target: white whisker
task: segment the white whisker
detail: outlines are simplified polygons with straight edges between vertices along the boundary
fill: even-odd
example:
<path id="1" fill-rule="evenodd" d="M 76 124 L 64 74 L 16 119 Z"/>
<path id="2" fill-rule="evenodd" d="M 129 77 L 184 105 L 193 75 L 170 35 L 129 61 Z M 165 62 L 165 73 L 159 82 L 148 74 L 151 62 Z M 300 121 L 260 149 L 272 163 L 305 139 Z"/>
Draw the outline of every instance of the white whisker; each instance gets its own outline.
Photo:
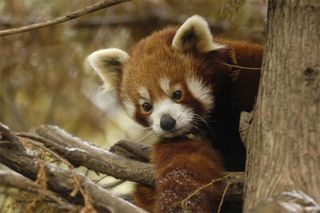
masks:
<path id="1" fill-rule="evenodd" d="M 210 139 L 215 139 L 216 137 L 215 131 L 214 130 L 208 122 L 201 116 L 195 113 L 193 115 L 195 116 L 193 117 L 195 121 L 199 121 L 205 124 L 205 127 L 210 131 L 208 131 Z M 198 131 L 199 130 L 201 129 L 197 127 Z M 204 133 L 203 135 L 205 136 Z"/>
<path id="2" fill-rule="evenodd" d="M 193 127 L 199 131 L 204 137 L 206 136 L 204 132 L 199 128 L 197 126 L 195 122 L 194 125 L 191 126 Z"/>
<path id="3" fill-rule="evenodd" d="M 139 143 L 145 139 L 149 136 L 153 134 L 153 131 L 149 130 L 148 132 L 135 142 L 138 143 Z"/>

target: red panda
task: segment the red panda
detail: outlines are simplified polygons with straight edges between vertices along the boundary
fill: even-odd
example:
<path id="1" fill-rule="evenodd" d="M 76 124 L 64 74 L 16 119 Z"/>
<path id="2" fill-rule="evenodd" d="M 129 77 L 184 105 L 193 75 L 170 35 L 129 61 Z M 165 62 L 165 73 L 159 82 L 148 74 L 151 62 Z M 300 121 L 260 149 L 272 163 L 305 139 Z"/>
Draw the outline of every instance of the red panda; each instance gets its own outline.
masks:
<path id="1" fill-rule="evenodd" d="M 239 69 L 240 66 L 260 68 L 262 61 L 263 49 L 260 45 L 237 41 L 231 41 L 217 38 L 213 38 L 207 23 L 202 17 L 195 15 L 186 20 L 179 28 L 170 27 L 154 33 L 142 40 L 128 53 L 119 49 L 104 49 L 93 52 L 88 58 L 88 62 L 101 78 L 113 86 L 120 102 L 129 116 L 158 135 L 162 138 L 160 142 L 154 146 L 154 156 L 159 152 L 162 157 L 154 157 L 153 161 L 155 165 L 157 174 L 161 174 L 162 169 L 169 165 L 156 160 L 165 158 L 167 150 L 171 159 L 169 163 L 173 165 L 188 165 L 183 163 L 179 157 L 175 158 L 174 155 L 180 156 L 179 152 L 189 143 L 199 145 L 193 152 L 202 153 L 198 150 L 206 146 L 203 139 L 179 143 L 179 149 L 173 149 L 174 153 L 168 148 L 172 139 L 172 147 L 176 143 L 175 138 L 192 133 L 201 137 L 213 141 L 213 146 L 221 154 L 225 170 L 243 170 L 245 163 L 245 151 L 238 132 L 240 112 L 252 110 L 257 92 L 260 76 L 260 70 Z M 211 165 L 216 165 L 217 175 L 222 170 L 219 163 Z M 149 199 L 150 203 L 154 198 L 155 206 L 159 206 L 157 197 Z M 205 171 L 194 171 L 204 176 L 209 175 Z M 205 161 L 211 157 L 204 156 L 196 159 Z M 158 175 L 156 186 L 161 182 L 162 175 Z M 155 188 L 156 194 L 160 193 L 160 188 Z M 198 185 L 204 182 L 199 180 Z M 144 193 L 149 193 L 147 188 Z M 208 169 L 208 173 L 214 172 Z M 183 161 L 187 160 L 186 155 Z"/>

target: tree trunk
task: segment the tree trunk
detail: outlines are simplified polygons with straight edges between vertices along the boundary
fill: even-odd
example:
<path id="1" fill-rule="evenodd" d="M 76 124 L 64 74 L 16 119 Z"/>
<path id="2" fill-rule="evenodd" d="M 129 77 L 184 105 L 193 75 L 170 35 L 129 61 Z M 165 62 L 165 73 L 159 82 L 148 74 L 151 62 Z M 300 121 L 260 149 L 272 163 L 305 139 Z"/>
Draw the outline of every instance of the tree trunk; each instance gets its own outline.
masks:
<path id="1" fill-rule="evenodd" d="M 262 75 L 253 122 L 250 127 L 247 145 L 247 177 L 244 212 L 256 207 L 258 203 L 286 191 L 300 190 L 316 200 L 320 201 L 320 0 L 269 0 L 268 13 L 267 38 Z"/>

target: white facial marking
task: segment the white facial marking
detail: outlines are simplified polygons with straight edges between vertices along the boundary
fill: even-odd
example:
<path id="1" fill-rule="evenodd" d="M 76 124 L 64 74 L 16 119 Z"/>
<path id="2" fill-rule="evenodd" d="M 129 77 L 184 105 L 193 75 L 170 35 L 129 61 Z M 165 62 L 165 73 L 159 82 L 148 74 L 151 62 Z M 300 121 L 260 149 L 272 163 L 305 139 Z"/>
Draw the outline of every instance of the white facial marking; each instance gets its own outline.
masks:
<path id="1" fill-rule="evenodd" d="M 191 109 L 183 105 L 175 103 L 168 98 L 156 103 L 154 103 L 154 109 L 151 115 L 150 116 L 150 120 L 153 122 L 152 127 L 154 131 L 168 137 L 171 137 L 179 135 L 186 132 L 190 131 L 192 127 L 193 113 Z M 160 122 L 161 118 L 164 114 L 169 114 L 172 118 L 176 120 L 175 132 L 167 132 L 163 130 L 160 126 Z"/>
<path id="2" fill-rule="evenodd" d="M 135 106 L 134 105 L 131 101 L 127 100 L 126 99 L 123 103 L 123 104 L 128 115 L 132 118 L 134 117 L 135 110 Z"/>
<path id="3" fill-rule="evenodd" d="M 165 78 L 161 78 L 159 82 L 159 85 L 162 90 L 165 94 L 170 95 L 170 81 L 166 76 Z"/>
<path id="4" fill-rule="evenodd" d="M 204 18 L 198 15 L 194 15 L 186 20 L 178 30 L 176 33 L 172 42 L 172 46 L 177 49 L 181 50 L 185 50 L 184 45 L 184 39 L 183 39 L 186 33 L 193 30 L 195 33 L 197 37 L 194 39 L 198 39 L 195 41 L 197 47 L 199 51 L 204 52 L 208 52 L 214 50 L 220 49 L 226 47 L 224 45 L 213 42 L 211 33 L 208 24 Z"/>
<path id="5" fill-rule="evenodd" d="M 149 100 L 151 100 L 150 95 L 148 91 L 145 87 L 142 87 L 138 89 L 138 92 L 140 96 L 144 99 Z"/>
<path id="6" fill-rule="evenodd" d="M 205 85 L 202 80 L 199 79 L 195 77 L 193 77 L 187 79 L 187 85 L 189 89 L 189 90 L 195 98 L 199 99 L 200 102 L 204 105 L 206 110 L 208 111 L 214 106 L 214 102 L 211 92 L 212 94 L 211 88 Z"/>

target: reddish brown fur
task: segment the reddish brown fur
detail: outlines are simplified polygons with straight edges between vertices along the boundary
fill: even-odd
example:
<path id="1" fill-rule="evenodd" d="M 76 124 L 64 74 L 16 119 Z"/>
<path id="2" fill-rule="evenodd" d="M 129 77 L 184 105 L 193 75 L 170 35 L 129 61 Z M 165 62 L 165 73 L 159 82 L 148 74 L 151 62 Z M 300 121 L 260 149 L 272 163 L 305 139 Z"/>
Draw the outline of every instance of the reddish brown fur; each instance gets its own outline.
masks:
<path id="1" fill-rule="evenodd" d="M 136 185 L 133 194 L 134 201 L 136 205 L 144 209 L 149 212 L 153 212 L 155 200 L 155 189 L 154 187 L 146 186 L 141 184 L 137 184 L 139 185 Z"/>
<path id="2" fill-rule="evenodd" d="M 251 111 L 252 109 L 254 100 L 256 96 L 260 78 L 260 70 L 251 70 L 241 69 L 239 74 L 236 79 L 232 83 L 233 88 L 232 95 L 233 106 L 238 110 L 245 111 Z M 263 50 L 262 46 L 257 44 L 250 43 L 245 41 L 233 41 L 222 39 L 217 39 L 217 41 L 225 44 L 232 48 L 233 52 L 236 57 L 237 65 L 253 68 L 260 68 L 262 64 Z"/>
<path id="3" fill-rule="evenodd" d="M 194 75 L 197 76 L 209 85 L 213 86 L 215 94 L 218 93 L 225 84 L 231 84 L 232 74 L 235 69 L 221 64 L 221 62 L 233 64 L 232 54 L 235 54 L 237 63 L 242 66 L 255 67 L 260 67 L 262 60 L 262 47 L 258 45 L 221 39 L 215 39 L 215 42 L 226 44 L 229 48 L 205 53 L 198 53 L 192 50 L 186 54 L 171 47 L 171 43 L 177 28 L 168 28 L 152 34 L 138 43 L 130 52 L 130 58 L 123 72 L 118 94 L 121 100 L 129 100 L 133 102 L 138 110 L 135 113 L 136 120 L 143 125 L 147 125 L 146 116 L 142 113 L 138 104 L 139 96 L 137 91 L 142 85 L 146 87 L 151 94 L 151 98 L 154 102 L 165 96 L 157 83 L 159 79 L 166 76 L 170 76 L 170 84 L 183 83 L 184 88 L 186 88 L 185 81 L 186 77 Z M 241 70 L 238 80 L 232 83 L 234 86 L 234 104 L 239 104 L 239 106 L 233 106 L 239 110 L 248 110 L 252 108 L 253 102 L 258 86 L 260 76 L 260 72 L 249 70 Z M 185 98 L 187 104 L 195 105 L 198 103 L 190 103 L 191 98 L 188 94 Z M 204 111 L 201 109 L 201 104 L 198 104 L 200 112 L 196 112 L 203 115 Z M 238 95 L 239 88 L 245 94 Z"/>
<path id="4" fill-rule="evenodd" d="M 135 199 L 138 204 L 147 210 L 154 212 L 181 212 L 181 201 L 197 189 L 213 180 L 223 176 L 223 167 L 219 155 L 215 152 L 207 141 L 196 139 L 181 138 L 165 139 L 154 146 L 152 153 L 152 163 L 154 164 L 156 172 L 155 183 L 156 190 L 155 197 L 152 196 L 152 189 L 147 189 L 145 186 L 136 190 Z M 221 184 L 216 183 L 194 195 L 188 202 L 188 208 L 195 212 L 212 212 L 216 207 L 216 203 L 219 199 L 221 195 Z M 150 205 L 154 205 L 152 209 Z"/>
<path id="5" fill-rule="evenodd" d="M 225 170 L 244 170 L 245 160 L 245 150 L 240 139 L 239 130 L 239 122 L 240 112 L 252 110 L 258 89 L 263 50 L 261 46 L 245 42 L 233 41 L 218 38 L 211 42 L 210 33 L 205 20 L 198 16 L 192 16 L 177 32 L 177 28 L 169 28 L 154 33 L 141 41 L 131 50 L 130 55 L 118 49 L 100 50 L 89 56 L 89 62 L 107 84 L 112 79 L 120 100 L 125 106 L 130 116 L 134 117 L 136 121 L 152 130 L 163 137 L 183 136 L 191 132 L 207 140 L 181 138 L 164 139 L 154 146 L 152 161 L 155 166 L 156 176 L 155 189 L 141 186 L 135 192 L 136 202 L 143 207 L 154 212 L 167 212 L 179 210 L 180 206 L 176 204 L 199 187 L 222 175 L 223 170 L 218 156 L 206 141 L 214 142 L 213 146 L 223 157 Z M 193 211 L 210 212 L 214 206 L 212 201 L 216 200 L 220 190 L 219 186 L 201 191 L 191 199 L 189 206 Z M 254 70 L 237 67 L 258 68 Z"/>
<path id="6" fill-rule="evenodd" d="M 252 70 L 241 69 L 235 81 L 230 73 L 231 72 L 224 69 L 212 69 L 213 75 L 211 84 L 215 86 L 216 90 L 214 92 L 216 101 L 216 105 L 210 115 L 208 121 L 215 132 L 215 141 L 214 146 L 221 154 L 223 156 L 225 169 L 235 171 L 244 171 L 246 155 L 239 133 L 239 121 L 241 111 L 251 111 L 253 108 L 258 90 L 260 78 L 260 69 Z M 216 41 L 227 45 L 236 57 L 237 65 L 255 68 L 260 68 L 262 63 L 263 51 L 263 46 L 241 41 L 230 41 L 220 39 Z M 207 58 L 203 63 L 207 68 L 209 70 L 213 66 Z M 236 67 L 230 71 L 234 74 Z M 222 57 L 228 60 L 228 57 L 224 56 Z M 229 63 L 231 63 L 229 58 Z"/>
<path id="7" fill-rule="evenodd" d="M 136 104 L 136 108 L 141 110 L 137 110 L 135 116 L 137 121 L 146 126 L 146 117 L 138 105 L 139 95 L 136 91 L 142 86 L 147 87 L 152 99 L 154 103 L 165 96 L 158 83 L 160 78 L 166 77 L 170 77 L 170 84 L 173 85 L 177 83 L 181 83 L 186 92 L 184 92 L 184 100 L 188 101 L 191 100 L 190 95 L 186 89 L 185 78 L 187 76 L 193 74 L 194 67 L 196 67 L 197 62 L 190 56 L 175 50 L 171 47 L 171 42 L 176 30 L 175 28 L 170 28 L 156 33 L 139 42 L 130 53 L 130 58 L 123 72 L 119 95 L 121 100 L 125 100 L 129 99 Z M 202 114 L 204 112 L 197 112 Z"/>

